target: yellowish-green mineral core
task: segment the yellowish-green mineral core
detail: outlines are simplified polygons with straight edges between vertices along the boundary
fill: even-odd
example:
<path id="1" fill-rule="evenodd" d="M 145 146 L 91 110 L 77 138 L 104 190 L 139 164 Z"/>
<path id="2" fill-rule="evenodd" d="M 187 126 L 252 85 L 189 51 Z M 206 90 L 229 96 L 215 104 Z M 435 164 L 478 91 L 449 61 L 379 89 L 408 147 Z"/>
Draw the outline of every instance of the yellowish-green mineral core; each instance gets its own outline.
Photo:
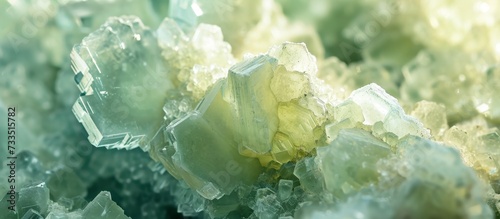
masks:
<path id="1" fill-rule="evenodd" d="M 16 154 L 8 147 L 0 146 L 0 152 L 15 156 L 17 166 L 11 168 L 10 157 L 1 160 L 0 181 L 9 183 L 14 169 L 16 189 L 0 184 L 0 219 L 175 218 L 315 219 L 346 218 L 440 218 L 485 219 L 500 218 L 500 2 L 496 0 L 224 0 L 110 0 L 66 1 L 21 0 L 0 2 L 0 36 L 0 116 L 0 124 L 9 124 L 16 118 Z M 0 139 L 10 139 L 10 126 L 0 126 Z"/>

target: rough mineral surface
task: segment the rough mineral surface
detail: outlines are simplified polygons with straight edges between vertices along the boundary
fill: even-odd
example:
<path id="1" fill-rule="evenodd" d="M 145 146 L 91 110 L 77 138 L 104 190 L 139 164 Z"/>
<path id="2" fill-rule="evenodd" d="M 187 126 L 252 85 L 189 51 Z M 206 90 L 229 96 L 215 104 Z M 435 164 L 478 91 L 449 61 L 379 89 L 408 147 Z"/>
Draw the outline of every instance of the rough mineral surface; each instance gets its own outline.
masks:
<path id="1" fill-rule="evenodd" d="M 0 195 L 0 219 L 12 219 L 223 218 L 271 219 L 344 218 L 440 218 L 487 219 L 500 217 L 500 3 L 495 0 L 468 0 L 452 2 L 445 0 L 171 0 L 86 0 L 19 0 L 0 2 Z"/>

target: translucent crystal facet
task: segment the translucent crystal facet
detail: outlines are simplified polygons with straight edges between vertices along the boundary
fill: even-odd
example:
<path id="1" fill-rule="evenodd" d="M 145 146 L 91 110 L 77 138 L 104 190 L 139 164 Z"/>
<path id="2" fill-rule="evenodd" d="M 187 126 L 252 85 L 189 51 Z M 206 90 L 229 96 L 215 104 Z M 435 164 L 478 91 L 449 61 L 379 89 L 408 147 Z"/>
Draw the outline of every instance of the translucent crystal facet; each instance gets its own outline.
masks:
<path id="1" fill-rule="evenodd" d="M 199 104 L 195 111 L 171 123 L 165 130 L 165 135 L 167 144 L 162 151 L 156 154 L 170 172 L 176 177 L 185 181 L 189 185 L 200 193 L 204 197 L 208 199 L 220 198 L 225 194 L 230 194 L 238 185 L 243 184 L 250 185 L 256 178 L 260 169 L 260 165 L 256 159 L 252 158 L 246 158 L 239 154 L 236 142 L 235 143 L 233 123 L 230 116 L 230 111 L 231 107 L 222 98 L 224 81 L 220 81 L 214 87 Z"/>
<path id="2" fill-rule="evenodd" d="M 339 198 L 345 197 L 349 194 L 356 191 L 369 184 L 377 181 L 378 175 L 376 168 L 376 163 L 390 154 L 390 146 L 376 138 L 366 131 L 357 129 L 346 129 L 341 131 L 336 139 L 327 146 L 318 148 L 318 155 L 316 161 L 319 165 L 324 177 L 326 189 L 334 193 Z"/>
<path id="3" fill-rule="evenodd" d="M 168 75 L 168 70 L 162 65 L 160 51 L 157 45 L 154 33 L 144 26 L 137 17 L 121 17 L 119 18 L 111 18 L 98 30 L 84 39 L 81 44 L 75 46 L 72 52 L 72 67 L 75 73 L 75 80 L 82 94 L 73 107 L 73 111 L 78 119 L 82 123 L 89 134 L 89 140 L 93 145 L 111 148 L 125 148 L 130 149 L 147 143 L 160 126 L 163 113 L 161 109 L 168 89 L 172 87 Z"/>
<path id="4" fill-rule="evenodd" d="M 82 218 L 88 218 L 105 219 L 109 218 L 124 219 L 130 218 L 126 216 L 123 211 L 115 202 L 111 200 L 111 196 L 109 192 L 101 192 L 86 206 L 81 215 Z"/>
<path id="5" fill-rule="evenodd" d="M 232 67 L 228 77 L 228 84 L 230 95 L 227 99 L 232 102 L 235 108 L 235 112 L 234 116 L 235 126 L 242 135 L 241 138 L 240 150 L 244 151 L 249 150 L 258 154 L 268 153 L 271 149 L 271 140 L 278 127 L 277 108 L 277 101 L 270 88 L 270 85 L 276 65 L 277 60 L 268 56 L 257 56 L 259 57 L 247 60 Z"/>

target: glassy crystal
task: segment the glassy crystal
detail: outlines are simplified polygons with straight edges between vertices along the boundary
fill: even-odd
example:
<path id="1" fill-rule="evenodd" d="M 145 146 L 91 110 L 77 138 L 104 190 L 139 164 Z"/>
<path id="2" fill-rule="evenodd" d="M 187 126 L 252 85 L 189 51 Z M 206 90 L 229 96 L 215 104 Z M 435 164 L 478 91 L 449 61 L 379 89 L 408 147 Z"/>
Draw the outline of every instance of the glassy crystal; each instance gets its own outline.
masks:
<path id="1" fill-rule="evenodd" d="M 425 127 L 429 129 L 433 137 L 434 136 L 438 136 L 442 135 L 445 130 L 448 129 L 448 125 L 444 106 L 437 104 L 433 102 L 423 101 L 419 101 L 411 113 L 412 117 L 413 116 L 423 123 Z"/>
<path id="2" fill-rule="evenodd" d="M 0 182 L 0 219 L 34 218 L 67 219 L 102 218 L 249 218 L 494 218 L 500 216 L 500 145 L 498 92 L 500 49 L 499 3 L 494 0 L 466 0 L 458 2 L 443 0 L 341 0 L 337 1 L 319 0 L 215 0 L 163 1 L 99 0 L 83 1 L 12 0 L 0 2 L 0 94 L 0 139 L 12 140 L 8 108 L 15 107 L 16 193 L 12 193 L 8 184 Z M 9 182 L 9 159 L 0 159 L 0 181 Z M 18 212 L 6 211 L 11 198 L 16 199 Z M 9 154 L 9 148 L 1 146 L 0 151 Z M 110 150 L 106 148 L 124 148 L 132 150 Z"/>
<path id="3" fill-rule="evenodd" d="M 210 87 L 219 80 L 226 77 L 229 67 L 235 63 L 235 59 L 231 53 L 231 47 L 228 43 L 224 41 L 220 27 L 214 25 L 202 24 L 197 25 L 191 32 L 182 31 L 181 24 L 176 23 L 175 19 L 165 18 L 156 31 L 158 38 L 158 43 L 162 50 L 162 55 L 170 69 L 170 77 L 173 83 L 184 97 L 196 102 L 200 101 Z"/>
<path id="4" fill-rule="evenodd" d="M 40 214 L 44 214 L 47 212 L 49 204 L 49 190 L 45 184 L 46 183 L 41 183 L 41 184 L 24 188 L 19 191 L 19 197 L 17 203 L 17 210 L 19 215 L 24 215 L 29 213 L 29 210 L 33 210 Z M 31 213 L 32 215 L 36 215 L 35 213 Z"/>
<path id="5" fill-rule="evenodd" d="M 277 108 L 277 101 L 270 88 L 270 84 L 278 60 L 268 56 L 259 56 L 255 58 L 247 60 L 232 67 L 228 77 L 228 84 L 230 95 L 226 98 L 234 104 L 235 110 L 234 117 L 235 125 L 241 138 L 239 148 L 240 151 L 250 151 L 249 153 L 263 154 L 270 151 L 272 138 L 278 127 Z"/>
<path id="6" fill-rule="evenodd" d="M 85 208 L 81 214 L 82 218 L 100 218 L 105 219 L 110 218 L 125 219 L 129 218 L 124 214 L 122 209 L 114 202 L 111 200 L 111 196 L 109 192 L 100 192 Z"/>
<path id="7" fill-rule="evenodd" d="M 406 115 L 404 111 L 395 98 L 387 94 L 382 88 L 375 84 L 370 84 L 353 92 L 350 97 L 354 103 L 358 104 L 361 108 L 365 119 L 363 124 L 368 125 L 373 125 L 378 121 L 384 121 L 383 126 L 386 131 L 396 134 L 400 138 L 408 134 L 410 134 L 425 137 L 429 137 L 430 135 L 429 131 L 423 127 L 423 125 L 417 120 Z"/>
<path id="8" fill-rule="evenodd" d="M 220 81 L 214 87 L 199 104 L 195 110 L 184 117 L 172 122 L 165 130 L 166 145 L 162 148 L 156 149 L 152 157 L 162 162 L 172 175 L 179 179 L 183 179 L 189 186 L 197 191 L 204 197 L 208 199 L 220 198 L 225 194 L 229 194 L 240 184 L 249 185 L 255 181 L 258 174 L 261 171 L 259 163 L 254 158 L 245 158 L 238 153 L 237 145 L 235 141 L 233 123 L 229 115 L 231 114 L 229 104 L 222 99 L 224 81 Z"/>
<path id="9" fill-rule="evenodd" d="M 139 146 L 145 146 L 161 125 L 162 115 L 162 106 L 168 89 L 173 87 L 169 79 L 168 71 L 162 63 L 159 49 L 153 32 L 143 25 L 139 18 L 135 17 L 111 18 L 98 30 L 84 39 L 81 44 L 75 46 L 72 52 L 72 67 L 75 73 L 75 80 L 82 94 L 73 107 L 73 111 L 78 119 L 82 123 L 89 134 L 89 140 L 92 144 L 109 148 L 125 148 L 129 149 Z"/>
<path id="10" fill-rule="evenodd" d="M 36 211 L 32 209 L 29 209 L 29 211 L 25 213 L 23 217 L 20 219 L 43 219 L 43 217 Z"/>
<path id="11" fill-rule="evenodd" d="M 376 168 L 377 162 L 390 154 L 390 146 L 363 130 L 355 129 L 340 130 L 338 137 L 327 146 L 318 148 L 318 154 L 315 160 L 320 168 L 325 180 L 326 189 L 335 194 L 335 197 L 344 198 L 348 195 L 355 192 L 365 186 L 377 181 L 378 175 Z"/>
<path id="12" fill-rule="evenodd" d="M 484 116 L 497 125 L 500 124 L 500 99 L 497 94 L 497 90 L 500 85 L 500 67 L 494 66 L 489 68 L 486 72 L 486 84 L 478 84 L 474 92 L 473 99 L 474 105 L 477 111 Z"/>
<path id="13" fill-rule="evenodd" d="M 312 157 L 307 157 L 298 161 L 296 165 L 294 170 L 294 174 L 300 181 L 302 188 L 306 191 L 317 194 L 323 191 L 324 185 L 324 180 L 323 175 L 317 164 Z"/>

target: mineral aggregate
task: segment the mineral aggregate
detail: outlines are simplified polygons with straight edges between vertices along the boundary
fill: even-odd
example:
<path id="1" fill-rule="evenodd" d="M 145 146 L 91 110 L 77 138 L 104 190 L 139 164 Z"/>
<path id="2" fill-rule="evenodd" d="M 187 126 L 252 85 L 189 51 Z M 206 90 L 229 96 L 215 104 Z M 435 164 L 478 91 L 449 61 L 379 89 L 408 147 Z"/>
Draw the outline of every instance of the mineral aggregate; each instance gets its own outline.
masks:
<path id="1" fill-rule="evenodd" d="M 494 0 L 468 0 L 457 2 L 441 0 L 310 0 L 213 0 L 144 0 L 140 1 L 118 0 L 61 1 L 55 0 L 0 1 L 0 45 L 0 125 L 1 153 L 0 180 L 0 218 L 4 219 L 211 218 L 283 219 L 330 218 L 460 218 L 475 219 L 500 218 L 500 93 L 500 4 Z M 15 119 L 15 149 L 6 146 L 10 142 L 11 119 Z M 15 162 L 7 154 L 15 150 Z"/>

